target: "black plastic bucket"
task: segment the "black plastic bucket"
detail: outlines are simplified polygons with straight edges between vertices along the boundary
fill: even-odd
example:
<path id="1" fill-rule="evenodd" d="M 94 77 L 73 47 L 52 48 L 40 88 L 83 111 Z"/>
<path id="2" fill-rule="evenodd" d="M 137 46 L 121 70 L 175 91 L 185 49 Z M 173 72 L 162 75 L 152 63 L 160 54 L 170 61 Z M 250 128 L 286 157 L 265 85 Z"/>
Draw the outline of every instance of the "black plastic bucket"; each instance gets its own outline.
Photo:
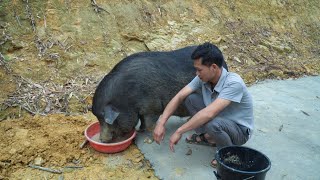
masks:
<path id="1" fill-rule="evenodd" d="M 217 161 L 217 172 L 214 172 L 217 178 L 223 180 L 239 180 L 237 179 L 246 180 L 264 180 L 267 172 L 270 169 L 271 165 L 269 158 L 262 153 L 254 149 L 242 146 L 228 146 L 224 147 L 217 151 L 215 158 Z"/>

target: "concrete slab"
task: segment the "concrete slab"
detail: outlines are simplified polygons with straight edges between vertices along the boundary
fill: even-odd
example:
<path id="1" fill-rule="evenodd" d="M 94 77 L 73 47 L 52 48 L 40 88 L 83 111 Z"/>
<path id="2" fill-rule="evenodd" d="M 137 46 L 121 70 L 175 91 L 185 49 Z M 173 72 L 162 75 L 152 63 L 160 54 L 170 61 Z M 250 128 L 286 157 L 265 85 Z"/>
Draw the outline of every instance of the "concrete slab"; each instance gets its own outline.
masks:
<path id="1" fill-rule="evenodd" d="M 314 77 L 306 77 L 295 80 L 288 80 L 278 81 L 270 80 L 259 83 L 249 87 L 249 91 L 253 94 L 254 102 L 255 130 L 253 135 L 249 141 L 244 145 L 256 149 L 269 157 L 272 163 L 271 168 L 267 175 L 266 179 L 319 179 L 320 175 L 320 104 L 320 76 Z M 192 132 L 185 134 L 179 144 L 175 147 L 176 151 L 174 154 L 169 149 L 168 143 L 170 135 L 186 120 L 178 117 L 171 117 L 167 125 L 167 132 L 164 141 L 160 146 L 155 143 L 150 144 L 143 142 L 146 137 L 152 138 L 151 133 L 139 133 L 136 139 L 136 143 L 146 157 L 152 164 L 157 176 L 162 179 L 216 179 L 213 173 L 214 169 L 209 164 L 211 160 L 214 156 L 215 148 L 203 146 L 186 144 L 184 140 L 186 136 Z M 193 153 L 190 155 L 186 155 L 190 148 Z"/>

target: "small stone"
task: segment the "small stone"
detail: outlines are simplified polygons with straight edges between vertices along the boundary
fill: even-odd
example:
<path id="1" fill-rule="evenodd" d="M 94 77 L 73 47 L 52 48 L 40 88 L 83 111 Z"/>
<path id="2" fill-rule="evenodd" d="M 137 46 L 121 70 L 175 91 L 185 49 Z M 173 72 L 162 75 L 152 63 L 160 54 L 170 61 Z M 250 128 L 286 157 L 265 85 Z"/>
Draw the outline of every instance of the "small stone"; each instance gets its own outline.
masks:
<path id="1" fill-rule="evenodd" d="M 31 145 L 31 143 L 29 141 L 25 141 L 23 144 L 25 145 L 23 146 L 30 147 Z"/>
<path id="2" fill-rule="evenodd" d="M 263 45 L 259 44 L 261 45 L 258 45 L 259 48 L 265 50 L 269 50 L 267 46 Z"/>
<path id="3" fill-rule="evenodd" d="M 10 154 L 14 154 L 18 151 L 17 150 L 13 148 L 12 149 L 11 148 L 9 152 Z"/>
<path id="4" fill-rule="evenodd" d="M 238 57 L 234 57 L 233 59 L 238 62 L 241 63 L 241 61 Z"/>
<path id="5" fill-rule="evenodd" d="M 307 66 L 303 65 L 303 66 L 307 73 L 310 73 L 311 72 L 309 68 Z"/>
<path id="6" fill-rule="evenodd" d="M 168 21 L 167 23 L 171 26 L 175 25 L 177 23 L 174 21 Z"/>
<path id="7" fill-rule="evenodd" d="M 273 69 L 269 71 L 268 74 L 271 75 L 278 77 L 282 77 L 283 75 L 283 71 L 281 70 L 275 69 Z"/>
<path id="8" fill-rule="evenodd" d="M 114 171 L 110 171 L 109 173 L 108 171 L 108 175 L 111 177 L 115 176 L 115 172 Z"/>
<path id="9" fill-rule="evenodd" d="M 190 149 L 189 148 L 186 154 L 187 155 L 191 155 L 192 154 L 192 150 Z"/>
<path id="10" fill-rule="evenodd" d="M 219 48 L 222 52 L 223 51 L 229 48 L 227 47 L 229 46 L 224 45 L 226 46 L 222 46 Z"/>
<path id="11" fill-rule="evenodd" d="M 216 39 L 212 40 L 212 43 L 217 44 L 221 42 L 222 41 L 222 37 L 220 36 Z"/>
<path id="12" fill-rule="evenodd" d="M 283 124 L 279 127 L 279 131 L 281 131 L 283 128 Z"/>
<path id="13" fill-rule="evenodd" d="M 143 158 L 141 157 L 137 157 L 139 158 L 135 158 L 131 160 L 135 163 L 140 163 L 138 162 L 142 161 Z"/>
<path id="14" fill-rule="evenodd" d="M 262 129 L 259 129 L 257 130 L 263 133 L 265 133 L 269 132 L 269 130 L 264 128 L 260 128 Z"/>
<path id="15" fill-rule="evenodd" d="M 41 166 L 41 164 L 45 163 L 44 162 L 43 158 L 39 156 L 35 158 L 34 161 L 34 165 Z"/>
<path id="16" fill-rule="evenodd" d="M 153 139 L 151 139 L 148 137 L 147 136 L 144 140 L 144 143 L 150 144 L 153 143 Z"/>
<path id="17" fill-rule="evenodd" d="M 284 51 L 288 53 L 290 53 L 292 50 L 292 48 L 288 46 L 284 46 Z"/>
<path id="18" fill-rule="evenodd" d="M 74 159 L 78 160 L 79 158 L 80 160 L 80 153 L 75 153 L 74 155 Z"/>

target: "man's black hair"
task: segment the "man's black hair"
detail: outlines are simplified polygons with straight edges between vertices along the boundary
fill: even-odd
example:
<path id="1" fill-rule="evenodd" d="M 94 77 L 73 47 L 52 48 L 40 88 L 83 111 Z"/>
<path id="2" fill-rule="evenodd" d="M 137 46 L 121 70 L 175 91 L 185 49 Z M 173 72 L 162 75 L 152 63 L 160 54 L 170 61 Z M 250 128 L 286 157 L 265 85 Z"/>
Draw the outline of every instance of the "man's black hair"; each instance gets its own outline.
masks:
<path id="1" fill-rule="evenodd" d="M 217 46 L 214 45 L 208 42 L 206 42 L 203 44 L 198 46 L 192 54 L 191 57 L 194 61 L 195 60 L 200 58 L 202 61 L 202 65 L 211 66 L 212 64 L 216 64 L 217 66 L 221 68 L 224 61 L 224 59 L 222 53 Z"/>

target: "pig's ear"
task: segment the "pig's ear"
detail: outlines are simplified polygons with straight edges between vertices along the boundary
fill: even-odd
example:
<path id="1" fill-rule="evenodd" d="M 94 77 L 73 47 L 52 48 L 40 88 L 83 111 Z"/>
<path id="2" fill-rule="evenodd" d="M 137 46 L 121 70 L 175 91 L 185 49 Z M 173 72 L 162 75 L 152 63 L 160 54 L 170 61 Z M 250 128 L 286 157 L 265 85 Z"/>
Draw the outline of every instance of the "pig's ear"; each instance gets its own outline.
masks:
<path id="1" fill-rule="evenodd" d="M 110 105 L 108 105 L 104 107 L 104 118 L 105 122 L 107 122 L 109 124 L 113 124 L 113 123 L 117 117 L 118 117 L 119 113 L 115 108 Z"/>

